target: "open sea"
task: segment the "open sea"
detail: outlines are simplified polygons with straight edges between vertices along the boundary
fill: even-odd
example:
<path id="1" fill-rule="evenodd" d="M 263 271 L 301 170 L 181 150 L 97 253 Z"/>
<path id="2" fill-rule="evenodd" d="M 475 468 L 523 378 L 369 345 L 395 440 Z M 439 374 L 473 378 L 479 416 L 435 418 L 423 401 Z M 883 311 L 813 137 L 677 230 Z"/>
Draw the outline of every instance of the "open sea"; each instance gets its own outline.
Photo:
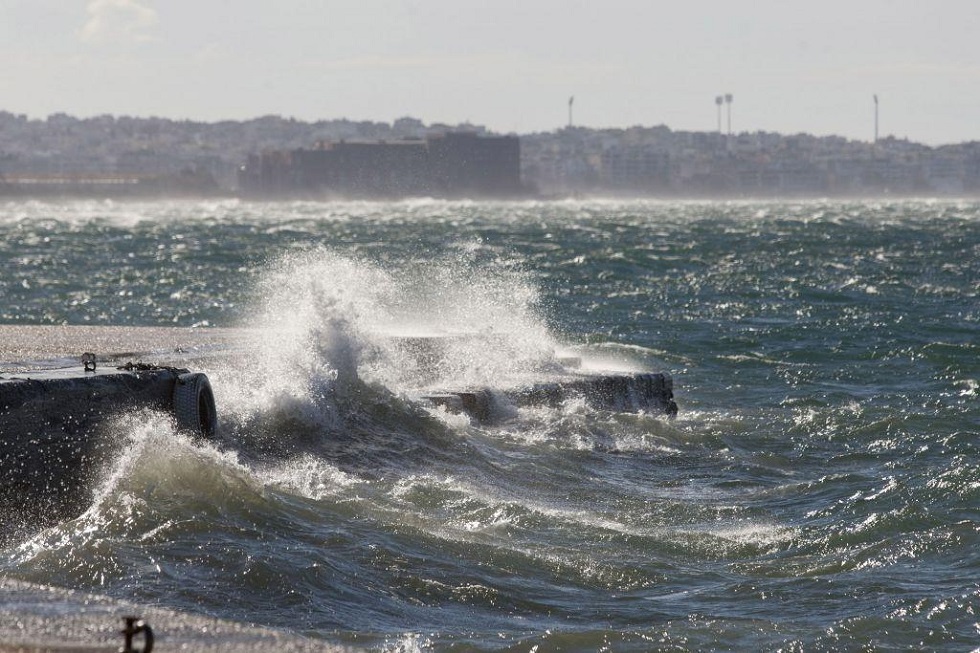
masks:
<path id="1" fill-rule="evenodd" d="M 374 651 L 979 650 L 980 634 L 980 203 L 972 201 L 657 202 L 653 201 L 419 202 L 7 202 L 0 204 L 0 324 L 240 327 L 262 336 L 242 343 L 244 355 L 206 360 L 221 420 L 219 440 L 205 443 L 177 433 L 163 414 L 123 415 L 110 426 L 127 444 L 105 470 L 83 515 L 42 530 L 31 530 L 0 548 L 0 576 L 260 625 Z M 594 369 L 668 371 L 674 378 L 678 417 L 594 410 L 575 400 L 556 408 L 521 408 L 485 425 L 413 400 L 419 386 L 492 385 L 542 374 L 554 352 L 574 354 Z M 460 343 L 430 379 L 387 344 L 393 334 L 440 334 Z"/>

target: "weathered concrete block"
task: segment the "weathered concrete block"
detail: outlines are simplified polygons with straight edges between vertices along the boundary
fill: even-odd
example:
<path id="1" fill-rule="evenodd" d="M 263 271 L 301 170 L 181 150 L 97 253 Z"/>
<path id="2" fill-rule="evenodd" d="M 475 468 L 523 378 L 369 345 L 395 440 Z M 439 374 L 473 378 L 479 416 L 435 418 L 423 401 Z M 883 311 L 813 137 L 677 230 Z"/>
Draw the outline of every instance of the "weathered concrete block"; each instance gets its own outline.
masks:
<path id="1" fill-rule="evenodd" d="M 190 402 L 185 399 L 182 404 L 196 406 L 207 414 L 195 414 L 197 421 L 186 417 L 180 426 L 204 433 L 205 419 L 213 431 L 214 405 L 209 386 L 205 397 L 201 395 L 200 376 L 181 368 L 129 365 L 125 367 L 92 371 L 66 369 L 0 376 L 0 506 L 5 518 L 0 530 L 22 523 L 41 523 L 69 514 L 89 499 L 89 490 L 102 470 L 104 460 L 118 452 L 119 444 L 103 426 L 112 417 L 134 409 L 144 408 L 172 412 L 176 399 L 191 391 L 197 392 Z"/>
<path id="2" fill-rule="evenodd" d="M 675 416 L 678 410 L 673 395 L 673 381 L 669 375 L 661 373 L 637 373 L 633 374 L 583 376 L 534 384 L 495 392 L 487 388 L 475 390 L 436 393 L 424 395 L 422 399 L 435 405 L 442 406 L 451 412 L 464 413 L 481 422 L 488 422 L 503 411 L 503 403 L 519 407 L 534 406 L 558 407 L 569 399 L 582 398 L 594 409 L 627 412 L 662 413 L 670 417 Z"/>

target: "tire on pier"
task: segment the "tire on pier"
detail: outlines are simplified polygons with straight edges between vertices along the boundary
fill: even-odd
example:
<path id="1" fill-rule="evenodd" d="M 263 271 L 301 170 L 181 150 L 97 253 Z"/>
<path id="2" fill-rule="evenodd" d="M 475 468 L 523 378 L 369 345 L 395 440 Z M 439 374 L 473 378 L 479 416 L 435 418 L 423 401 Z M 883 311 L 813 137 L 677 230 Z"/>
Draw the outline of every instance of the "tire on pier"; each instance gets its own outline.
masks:
<path id="1" fill-rule="evenodd" d="M 176 424 L 179 429 L 206 437 L 213 437 L 217 431 L 217 416 L 214 398 L 210 383 L 206 375 L 202 373 L 186 373 L 178 376 L 174 386 L 172 403 Z"/>

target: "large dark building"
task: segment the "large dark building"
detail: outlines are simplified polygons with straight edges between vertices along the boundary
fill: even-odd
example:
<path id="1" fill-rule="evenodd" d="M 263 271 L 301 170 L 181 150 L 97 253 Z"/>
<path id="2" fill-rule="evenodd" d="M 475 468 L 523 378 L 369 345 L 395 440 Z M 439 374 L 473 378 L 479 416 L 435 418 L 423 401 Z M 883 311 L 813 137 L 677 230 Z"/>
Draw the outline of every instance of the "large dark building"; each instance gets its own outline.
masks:
<path id="1" fill-rule="evenodd" d="M 318 143 L 315 148 L 271 152 L 250 156 L 239 177 L 242 193 L 267 197 L 286 195 L 391 198 L 415 196 L 450 197 L 507 197 L 522 194 L 519 139 L 515 136 L 488 137 L 466 132 L 451 132 L 425 138 L 395 141 L 350 142 L 346 141 Z"/>

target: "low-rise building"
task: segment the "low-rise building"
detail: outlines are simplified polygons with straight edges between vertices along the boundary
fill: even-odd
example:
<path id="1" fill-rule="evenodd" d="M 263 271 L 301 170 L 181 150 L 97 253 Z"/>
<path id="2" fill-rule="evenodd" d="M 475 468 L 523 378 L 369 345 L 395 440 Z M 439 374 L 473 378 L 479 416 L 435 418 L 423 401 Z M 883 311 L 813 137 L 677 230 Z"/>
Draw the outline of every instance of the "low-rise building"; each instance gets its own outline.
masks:
<path id="1" fill-rule="evenodd" d="M 448 132 L 420 139 L 320 142 L 314 148 L 271 152 L 250 156 L 239 177 L 240 188 L 245 194 L 270 196 L 293 195 L 387 198 L 417 196 L 453 197 L 503 197 L 520 195 L 523 188 L 520 175 L 520 143 L 516 136 L 483 136 L 469 132 Z"/>

